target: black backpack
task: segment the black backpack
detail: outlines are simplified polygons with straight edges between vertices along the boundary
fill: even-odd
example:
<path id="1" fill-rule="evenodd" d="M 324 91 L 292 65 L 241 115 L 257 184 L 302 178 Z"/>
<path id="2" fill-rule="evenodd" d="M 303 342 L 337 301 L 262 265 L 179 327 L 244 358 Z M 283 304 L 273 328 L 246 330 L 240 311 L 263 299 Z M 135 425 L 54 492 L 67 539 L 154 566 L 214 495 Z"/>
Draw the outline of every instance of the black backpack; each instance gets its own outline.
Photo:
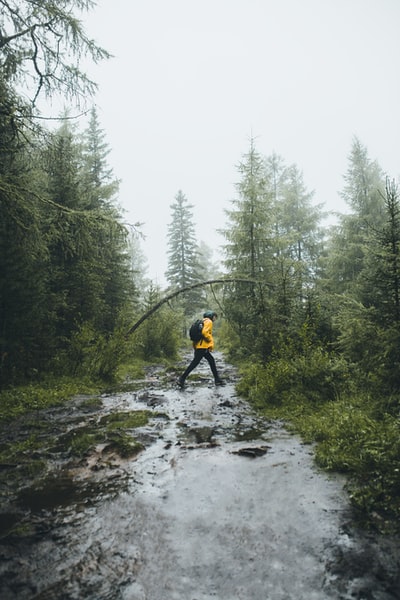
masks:
<path id="1" fill-rule="evenodd" d="M 199 342 L 202 338 L 203 320 L 198 319 L 191 325 L 189 331 L 189 335 L 190 339 L 194 342 Z"/>

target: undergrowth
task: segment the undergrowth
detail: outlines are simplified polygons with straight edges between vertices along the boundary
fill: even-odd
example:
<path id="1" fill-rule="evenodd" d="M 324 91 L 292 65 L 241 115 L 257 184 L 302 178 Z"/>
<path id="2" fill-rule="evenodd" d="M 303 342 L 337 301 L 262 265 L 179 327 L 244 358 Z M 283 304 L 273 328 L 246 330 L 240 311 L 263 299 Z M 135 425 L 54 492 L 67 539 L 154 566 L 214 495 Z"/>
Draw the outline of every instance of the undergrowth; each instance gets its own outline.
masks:
<path id="1" fill-rule="evenodd" d="M 150 363 L 140 358 L 135 358 L 119 365 L 112 384 L 108 381 L 80 376 L 48 377 L 38 382 L 21 385 L 11 386 L 0 391 L 0 423 L 15 418 L 31 411 L 45 409 L 50 407 L 64 404 L 77 395 L 84 394 L 97 396 L 104 391 L 129 391 L 135 388 L 135 381 L 144 378 Z"/>
<path id="2" fill-rule="evenodd" d="M 34 383 L 18 386 L 0 391 L 0 422 L 17 417 L 28 412 L 66 403 L 70 399 L 79 394 L 98 394 L 100 390 L 97 384 L 81 378 L 60 378 L 56 379 L 48 379 L 39 383 Z"/>
<path id="3" fill-rule="evenodd" d="M 255 408 L 268 418 L 283 419 L 291 430 L 300 434 L 304 441 L 315 444 L 315 458 L 318 465 L 327 470 L 347 474 L 349 496 L 364 525 L 386 532 L 400 531 L 400 423 L 398 417 L 398 401 L 394 399 L 387 401 L 362 391 L 351 390 L 345 369 L 341 363 L 318 354 L 315 361 L 309 359 L 290 360 L 279 358 L 265 365 L 251 363 L 242 369 L 242 377 L 237 387 L 240 394 L 248 399 Z"/>

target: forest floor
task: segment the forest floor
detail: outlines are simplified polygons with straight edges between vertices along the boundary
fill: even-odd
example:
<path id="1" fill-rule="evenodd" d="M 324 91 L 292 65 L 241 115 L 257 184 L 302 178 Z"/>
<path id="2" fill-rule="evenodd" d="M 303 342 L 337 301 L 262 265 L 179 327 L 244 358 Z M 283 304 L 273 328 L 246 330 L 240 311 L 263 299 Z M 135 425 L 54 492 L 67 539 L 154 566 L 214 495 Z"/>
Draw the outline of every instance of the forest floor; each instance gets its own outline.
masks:
<path id="1" fill-rule="evenodd" d="M 150 368 L 145 379 L 132 385 L 130 391 L 105 394 L 96 403 L 80 396 L 67 407 L 35 412 L 34 421 L 38 430 L 48 423 L 55 439 L 72 440 L 76 431 L 99 424 L 106 414 L 147 409 L 152 414 L 148 424 L 133 428 L 132 433 L 145 447 L 133 458 L 122 458 L 110 447 L 99 444 L 84 458 L 72 460 L 67 450 L 55 452 L 54 439 L 35 451 L 40 462 L 46 461 L 46 477 L 39 480 L 32 474 L 22 487 L 12 475 L 16 465 L 1 465 L 0 564 L 0 597 L 4 600 L 345 600 L 392 600 L 400 598 L 400 542 L 393 538 L 359 530 L 354 523 L 342 477 L 324 474 L 314 465 L 313 448 L 285 430 L 284 423 L 263 421 L 235 392 L 236 371 L 217 353 L 215 359 L 228 385 L 215 388 L 207 364 L 201 364 L 189 379 L 184 392 L 175 386 L 175 376 L 166 377 L 161 368 Z M 0 442 L 31 435 L 32 416 L 0 431 Z"/>

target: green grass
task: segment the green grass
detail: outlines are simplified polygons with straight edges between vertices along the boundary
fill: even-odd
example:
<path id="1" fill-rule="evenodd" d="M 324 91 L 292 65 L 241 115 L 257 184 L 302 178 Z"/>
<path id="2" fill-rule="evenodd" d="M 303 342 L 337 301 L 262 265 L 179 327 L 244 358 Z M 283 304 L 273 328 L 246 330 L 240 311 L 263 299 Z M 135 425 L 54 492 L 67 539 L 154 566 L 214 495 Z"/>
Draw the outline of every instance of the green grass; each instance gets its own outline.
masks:
<path id="1" fill-rule="evenodd" d="M 297 404 L 291 403 L 283 407 L 263 410 L 263 414 L 271 418 L 283 418 L 288 424 L 289 429 L 300 434 L 304 442 L 315 443 L 315 459 L 317 464 L 328 471 L 343 473 L 349 476 L 348 492 L 351 502 L 360 512 L 360 517 L 366 526 L 374 526 L 382 531 L 399 531 L 400 506 L 400 424 L 397 418 L 387 414 L 379 420 L 370 415 L 374 412 L 374 407 L 369 405 L 361 398 L 352 398 L 310 405 L 303 401 Z"/>
<path id="2" fill-rule="evenodd" d="M 321 381 L 312 386 L 309 379 L 301 381 L 290 364 L 281 359 L 277 364 L 271 362 L 267 367 L 254 365 L 250 366 L 239 383 L 238 392 L 249 400 L 252 405 L 268 419 L 283 419 L 290 430 L 299 434 L 305 442 L 314 444 L 316 464 L 327 470 L 347 474 L 349 496 L 364 525 L 388 532 L 400 531 L 400 423 L 397 410 L 393 409 L 394 404 L 382 398 L 372 397 L 365 393 L 339 389 L 332 385 L 328 369 L 324 366 Z M 318 380 L 318 371 L 310 381 Z"/>
<path id="3" fill-rule="evenodd" d="M 63 378 L 39 383 L 17 386 L 0 392 L 0 422 L 17 417 L 23 414 L 31 411 L 44 409 L 49 407 L 63 404 L 76 395 L 81 394 L 98 394 L 101 390 L 92 383 L 68 378 Z"/>

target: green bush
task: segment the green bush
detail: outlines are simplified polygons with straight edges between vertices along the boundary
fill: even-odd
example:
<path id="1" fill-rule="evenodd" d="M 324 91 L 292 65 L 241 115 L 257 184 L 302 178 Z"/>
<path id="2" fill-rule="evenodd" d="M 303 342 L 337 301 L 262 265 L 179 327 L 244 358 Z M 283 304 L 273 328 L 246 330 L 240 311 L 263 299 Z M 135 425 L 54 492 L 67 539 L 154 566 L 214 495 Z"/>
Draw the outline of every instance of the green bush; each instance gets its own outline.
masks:
<path id="1" fill-rule="evenodd" d="M 108 382 L 114 382 L 119 365 L 127 354 L 127 342 L 124 328 L 117 329 L 111 334 L 105 335 L 98 332 L 89 321 L 81 325 L 72 335 L 65 350 L 54 358 L 53 364 L 54 372 L 64 374 L 87 377 L 94 381 L 98 380 Z"/>
<path id="2" fill-rule="evenodd" d="M 180 315 L 168 308 L 163 307 L 151 316 L 145 320 L 131 337 L 129 343 L 135 355 L 140 357 L 146 361 L 150 361 L 154 359 L 167 358 L 175 359 L 178 353 L 178 349 L 181 341 L 181 328 L 180 323 L 181 319 Z"/>
<path id="3" fill-rule="evenodd" d="M 306 442 L 315 443 L 316 462 L 325 469 L 348 474 L 350 483 L 349 490 L 352 503 L 358 508 L 365 524 L 377 527 L 381 530 L 391 531 L 399 529 L 400 505 L 400 424 L 398 417 L 398 397 L 383 398 L 366 392 L 356 393 L 350 384 L 350 370 L 343 360 L 318 348 L 309 347 L 303 354 L 296 355 L 289 352 L 287 356 L 275 356 L 266 364 L 259 363 L 247 364 L 243 369 L 243 376 L 237 387 L 239 393 L 245 397 L 267 417 L 286 419 L 289 428 L 299 433 Z"/>
<path id="4" fill-rule="evenodd" d="M 252 402 L 258 409 L 268 405 L 281 406 L 299 398 L 304 398 L 312 401 L 331 400 L 337 397 L 341 390 L 345 388 L 348 380 L 348 370 L 345 362 L 317 346 L 309 348 L 306 353 L 297 355 L 275 356 L 266 364 L 257 363 L 247 364 L 242 370 L 243 376 L 238 386 L 238 391 Z"/>
<path id="5" fill-rule="evenodd" d="M 316 442 L 315 454 L 317 463 L 325 469 L 351 474 L 350 496 L 354 505 L 361 509 L 363 513 L 369 517 L 378 514 L 384 519 L 389 518 L 392 522 L 400 517 L 400 424 L 397 418 L 387 414 L 380 419 L 375 418 L 377 400 L 362 396 L 350 399 L 343 399 L 320 406 L 318 410 L 308 414 L 306 419 L 295 416 L 292 421 L 293 426 L 303 437 L 307 441 Z"/>

